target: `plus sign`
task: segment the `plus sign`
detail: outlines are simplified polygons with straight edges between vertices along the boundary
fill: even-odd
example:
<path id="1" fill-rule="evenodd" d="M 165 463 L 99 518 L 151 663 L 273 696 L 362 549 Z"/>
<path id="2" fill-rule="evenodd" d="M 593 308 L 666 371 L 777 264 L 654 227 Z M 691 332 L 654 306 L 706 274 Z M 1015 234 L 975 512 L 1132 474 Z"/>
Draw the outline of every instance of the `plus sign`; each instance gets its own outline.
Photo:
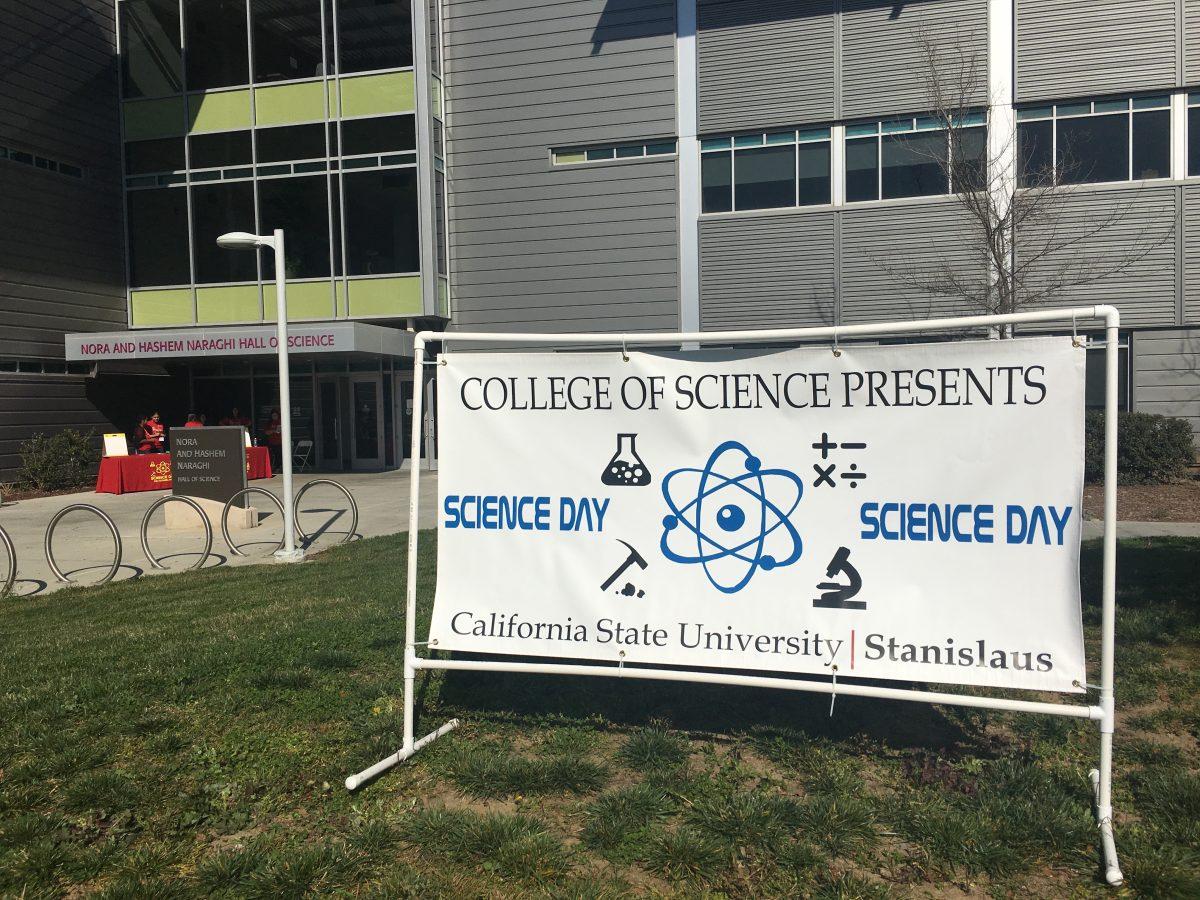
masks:
<path id="1" fill-rule="evenodd" d="M 821 451 L 821 456 L 822 460 L 827 459 L 829 451 L 838 447 L 837 443 L 829 440 L 827 433 L 822 433 L 821 441 L 812 445 L 813 449 L 817 449 Z"/>

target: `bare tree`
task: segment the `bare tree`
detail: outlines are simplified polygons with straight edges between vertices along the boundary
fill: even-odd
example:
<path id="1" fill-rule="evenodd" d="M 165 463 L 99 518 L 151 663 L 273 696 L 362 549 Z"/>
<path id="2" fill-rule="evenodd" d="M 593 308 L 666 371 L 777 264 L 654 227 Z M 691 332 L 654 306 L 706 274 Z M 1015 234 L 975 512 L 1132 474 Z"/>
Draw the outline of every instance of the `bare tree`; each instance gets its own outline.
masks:
<path id="1" fill-rule="evenodd" d="M 961 251 L 929 260 L 878 259 L 878 264 L 901 284 L 987 314 L 1006 314 L 1058 299 L 1069 292 L 1131 269 L 1174 235 L 1174 222 L 1139 228 L 1132 200 L 1091 204 L 1077 199 L 1089 175 L 1068 146 L 1025 149 L 1024 166 L 1018 155 L 1015 133 L 1003 144 L 990 143 L 980 113 L 992 122 L 997 109 L 979 53 L 957 33 L 947 38 L 918 25 L 913 34 L 921 52 L 927 113 L 936 126 L 922 142 L 910 142 L 910 152 L 937 167 L 940 179 L 965 215 L 968 265 L 963 264 Z"/>

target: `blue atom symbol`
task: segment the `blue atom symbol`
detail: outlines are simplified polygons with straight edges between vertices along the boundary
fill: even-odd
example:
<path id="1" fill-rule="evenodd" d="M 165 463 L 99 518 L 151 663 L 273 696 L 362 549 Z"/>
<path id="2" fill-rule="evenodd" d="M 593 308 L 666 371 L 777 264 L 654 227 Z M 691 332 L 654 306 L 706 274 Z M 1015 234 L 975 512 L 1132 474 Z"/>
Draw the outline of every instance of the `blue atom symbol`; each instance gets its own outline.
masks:
<path id="1" fill-rule="evenodd" d="M 785 469 L 762 469 L 760 460 L 738 441 L 725 441 L 713 451 L 703 469 L 681 468 L 668 473 L 662 482 L 662 492 L 670 513 L 664 517 L 660 550 L 667 559 L 677 563 L 702 565 L 711 584 L 725 594 L 735 594 L 747 585 L 759 568 L 766 571 L 796 563 L 802 552 L 802 540 L 790 520 L 803 494 L 803 480 Z"/>

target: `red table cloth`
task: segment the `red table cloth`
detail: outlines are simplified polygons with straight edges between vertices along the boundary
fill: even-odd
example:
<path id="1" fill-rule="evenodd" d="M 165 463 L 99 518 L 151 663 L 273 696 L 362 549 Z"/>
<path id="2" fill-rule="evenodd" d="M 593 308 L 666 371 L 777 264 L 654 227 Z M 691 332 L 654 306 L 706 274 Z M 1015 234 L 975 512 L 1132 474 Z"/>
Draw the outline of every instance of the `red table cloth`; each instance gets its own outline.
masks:
<path id="1" fill-rule="evenodd" d="M 101 460 L 95 491 L 99 493 L 120 494 L 134 492 L 170 489 L 173 483 L 169 453 L 161 453 L 116 457 L 106 457 Z M 273 477 L 268 447 L 247 447 L 246 451 L 247 461 L 247 477 L 251 480 Z"/>

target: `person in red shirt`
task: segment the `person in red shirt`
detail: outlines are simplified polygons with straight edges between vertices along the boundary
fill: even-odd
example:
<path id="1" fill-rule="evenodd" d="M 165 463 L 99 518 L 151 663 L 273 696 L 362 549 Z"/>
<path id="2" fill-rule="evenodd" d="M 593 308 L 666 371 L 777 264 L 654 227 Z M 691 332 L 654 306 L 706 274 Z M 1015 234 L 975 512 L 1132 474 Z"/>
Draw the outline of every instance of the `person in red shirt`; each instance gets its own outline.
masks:
<path id="1" fill-rule="evenodd" d="M 230 415 L 224 418 L 220 421 L 220 425 L 227 426 L 241 426 L 249 428 L 251 424 L 250 419 L 240 414 L 240 409 L 236 406 L 232 408 Z"/>
<path id="2" fill-rule="evenodd" d="M 194 413 L 190 413 L 185 424 L 184 428 L 195 428 L 204 427 L 198 415 Z"/>
<path id="3" fill-rule="evenodd" d="M 155 445 L 149 436 L 147 429 L 148 417 L 141 416 L 134 430 L 133 437 L 136 453 L 141 454 L 154 452 Z"/>
<path id="4" fill-rule="evenodd" d="M 146 439 L 153 448 L 146 452 L 156 453 L 165 452 L 165 427 L 163 426 L 159 412 L 155 411 L 146 422 L 144 427 Z"/>
<path id="5" fill-rule="evenodd" d="M 279 467 L 281 463 L 282 429 L 280 414 L 278 410 L 272 410 L 269 418 L 262 429 L 273 466 Z"/>

